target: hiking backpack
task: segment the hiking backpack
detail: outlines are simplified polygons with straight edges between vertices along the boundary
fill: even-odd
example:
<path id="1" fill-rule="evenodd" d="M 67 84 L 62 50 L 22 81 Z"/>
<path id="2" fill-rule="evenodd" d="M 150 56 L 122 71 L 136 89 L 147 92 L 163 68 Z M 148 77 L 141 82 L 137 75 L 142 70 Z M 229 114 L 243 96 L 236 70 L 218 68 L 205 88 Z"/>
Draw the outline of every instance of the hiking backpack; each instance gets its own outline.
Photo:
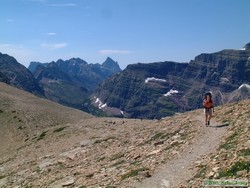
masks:
<path id="1" fill-rule="evenodd" d="M 206 108 L 213 108 L 213 105 L 212 96 L 211 92 L 208 92 L 204 94 L 203 101 L 204 103 L 204 100 L 207 100 L 207 96 L 210 96 L 211 101 L 209 102 L 211 105 L 211 107 L 206 107 L 204 104 L 203 107 Z"/>

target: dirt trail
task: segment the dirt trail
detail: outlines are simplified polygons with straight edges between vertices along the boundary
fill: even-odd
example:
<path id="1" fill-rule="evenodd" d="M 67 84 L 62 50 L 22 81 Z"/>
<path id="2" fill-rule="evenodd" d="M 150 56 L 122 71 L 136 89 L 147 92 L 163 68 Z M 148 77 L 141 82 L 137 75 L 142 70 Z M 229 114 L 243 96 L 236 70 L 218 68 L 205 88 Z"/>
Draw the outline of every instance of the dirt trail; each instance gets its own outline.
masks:
<path id="1" fill-rule="evenodd" d="M 204 124 L 204 119 L 202 115 L 198 116 L 192 117 L 195 121 L 196 120 L 200 121 L 202 128 L 203 126 L 202 133 L 195 139 L 194 143 L 190 144 L 177 158 L 171 160 L 166 164 L 154 175 L 150 178 L 146 179 L 141 182 L 136 184 L 131 187 L 156 188 L 168 188 L 179 187 L 179 185 L 186 185 L 188 180 L 192 178 L 196 172 L 194 166 L 196 161 L 200 161 L 210 153 L 216 150 L 219 145 L 221 138 L 227 130 L 227 126 L 222 126 L 220 122 L 211 121 L 211 125 L 207 128 Z"/>

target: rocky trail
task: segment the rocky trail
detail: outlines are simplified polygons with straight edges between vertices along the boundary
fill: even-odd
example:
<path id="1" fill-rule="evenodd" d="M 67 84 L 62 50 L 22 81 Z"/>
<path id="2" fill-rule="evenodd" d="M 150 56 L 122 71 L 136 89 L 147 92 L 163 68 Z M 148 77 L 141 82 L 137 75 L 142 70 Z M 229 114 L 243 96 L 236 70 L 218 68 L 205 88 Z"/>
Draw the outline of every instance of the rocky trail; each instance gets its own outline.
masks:
<path id="1" fill-rule="evenodd" d="M 192 117 L 199 121 L 201 125 L 199 126 L 203 127 L 201 134 L 196 138 L 193 144 L 189 145 L 183 152 L 179 154 L 177 158 L 173 158 L 172 160 L 168 161 L 168 163 L 161 167 L 155 175 L 150 178 L 145 179 L 141 182 L 134 185 L 131 187 L 158 188 L 166 188 L 179 187 L 182 185 L 188 185 L 187 181 L 191 179 L 195 175 L 196 171 L 195 166 L 201 164 L 203 159 L 210 153 L 214 152 L 218 148 L 221 139 L 226 132 L 228 128 L 226 124 L 225 125 L 212 119 L 210 126 L 204 126 L 204 120 L 203 116 L 199 115 L 199 116 Z"/>
<path id="2" fill-rule="evenodd" d="M 0 90 L 0 180 L 0 188 L 42 187 L 55 188 L 67 187 L 72 188 L 106 188 L 110 187 L 119 188 L 154 187 L 158 188 L 191 187 L 199 187 L 202 180 L 206 178 L 250 178 L 249 168 L 250 164 L 250 137 L 249 133 L 250 127 L 250 100 L 216 107 L 215 116 L 209 127 L 205 127 L 203 113 L 201 109 L 175 115 L 158 120 L 124 119 L 120 118 L 99 118 L 91 116 L 82 112 L 40 99 L 12 88 Z"/>

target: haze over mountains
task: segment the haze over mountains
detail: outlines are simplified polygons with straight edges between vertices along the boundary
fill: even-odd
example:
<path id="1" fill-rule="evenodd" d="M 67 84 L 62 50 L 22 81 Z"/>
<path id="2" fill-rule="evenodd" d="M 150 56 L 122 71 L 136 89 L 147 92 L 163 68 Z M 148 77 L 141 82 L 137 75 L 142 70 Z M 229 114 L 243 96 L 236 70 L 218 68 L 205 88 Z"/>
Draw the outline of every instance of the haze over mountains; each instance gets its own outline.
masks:
<path id="1" fill-rule="evenodd" d="M 203 93 L 210 90 L 213 94 L 216 105 L 250 98 L 250 42 L 241 49 L 237 50 L 224 50 L 209 54 L 200 54 L 188 63 L 167 62 L 157 62 L 145 64 L 141 63 L 128 65 L 126 69 L 122 71 L 117 62 L 108 57 L 103 64 L 90 64 L 79 58 L 73 58 L 65 61 L 59 60 L 48 63 L 30 62 L 29 71 L 12 57 L 5 54 L 0 54 L 0 80 L 4 82 L 62 104 L 80 109 L 94 114 L 134 118 L 142 118 L 157 119 L 171 115 L 177 112 L 183 112 L 201 107 L 201 100 Z"/>

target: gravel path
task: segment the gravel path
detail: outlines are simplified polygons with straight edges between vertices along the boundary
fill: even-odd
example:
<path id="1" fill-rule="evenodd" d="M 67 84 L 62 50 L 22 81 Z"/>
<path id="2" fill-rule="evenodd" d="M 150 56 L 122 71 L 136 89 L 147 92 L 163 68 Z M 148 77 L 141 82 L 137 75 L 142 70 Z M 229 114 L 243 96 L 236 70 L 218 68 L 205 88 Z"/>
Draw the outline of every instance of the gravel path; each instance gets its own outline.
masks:
<path id="1" fill-rule="evenodd" d="M 210 153 L 216 150 L 219 145 L 221 138 L 227 130 L 227 126 L 221 126 L 221 124 L 212 120 L 209 128 L 204 125 L 204 119 L 202 115 L 198 115 L 200 116 L 192 117 L 196 120 L 200 121 L 203 128 L 201 134 L 195 139 L 194 143 L 190 144 L 182 153 L 180 153 L 179 157 L 171 160 L 166 164 L 154 175 L 151 178 L 145 179 L 141 182 L 136 184 L 131 187 L 146 188 L 169 188 L 178 187 L 182 184 L 183 185 L 187 184 L 186 180 L 187 181 L 193 177 L 196 172 L 194 166 L 196 161 L 200 161 Z"/>

